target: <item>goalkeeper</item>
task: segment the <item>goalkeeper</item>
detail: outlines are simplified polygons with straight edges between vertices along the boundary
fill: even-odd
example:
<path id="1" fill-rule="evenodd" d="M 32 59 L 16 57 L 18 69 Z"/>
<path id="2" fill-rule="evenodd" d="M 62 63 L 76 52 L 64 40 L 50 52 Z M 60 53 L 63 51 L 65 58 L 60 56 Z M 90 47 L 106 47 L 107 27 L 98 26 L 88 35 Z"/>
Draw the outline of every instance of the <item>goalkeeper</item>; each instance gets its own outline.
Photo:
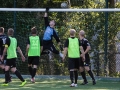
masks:
<path id="1" fill-rule="evenodd" d="M 63 56 L 64 55 L 57 50 L 56 49 L 52 41 L 53 36 L 54 37 L 58 44 L 58 46 L 59 44 L 62 51 L 62 49 L 61 45 L 60 40 L 56 32 L 54 26 L 55 28 L 55 21 L 53 20 L 52 19 L 49 23 L 48 20 L 48 14 L 49 8 L 46 8 L 46 11 L 44 15 L 45 25 L 45 31 L 43 37 L 43 52 L 42 53 L 43 55 L 45 50 L 49 50 L 49 59 L 52 59 L 51 52 L 53 52 L 55 54 L 59 54 L 62 59 Z"/>

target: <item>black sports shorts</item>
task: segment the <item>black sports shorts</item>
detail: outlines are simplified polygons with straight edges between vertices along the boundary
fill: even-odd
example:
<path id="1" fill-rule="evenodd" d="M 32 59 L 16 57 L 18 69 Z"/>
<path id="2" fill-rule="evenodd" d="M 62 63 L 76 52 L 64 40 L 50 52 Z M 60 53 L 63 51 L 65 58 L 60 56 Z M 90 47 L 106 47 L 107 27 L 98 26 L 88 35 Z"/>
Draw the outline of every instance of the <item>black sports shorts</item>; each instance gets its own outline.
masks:
<path id="1" fill-rule="evenodd" d="M 73 69 L 79 69 L 79 58 L 69 58 L 68 61 L 68 70 Z"/>
<path id="2" fill-rule="evenodd" d="M 6 66 L 10 66 L 12 69 L 12 67 L 16 67 L 16 58 L 10 58 L 12 59 L 7 59 L 6 62 Z"/>
<path id="3" fill-rule="evenodd" d="M 28 64 L 37 65 L 39 65 L 39 56 L 29 56 L 28 59 Z"/>
<path id="4" fill-rule="evenodd" d="M 42 55 L 43 55 L 45 50 L 49 50 L 55 54 L 59 54 L 59 52 L 55 47 L 53 43 L 50 43 L 46 41 L 44 41 L 43 44 L 43 50 Z"/>
<path id="5" fill-rule="evenodd" d="M 80 60 L 79 63 L 80 67 L 86 66 L 90 66 L 90 61 L 89 54 L 85 54 L 85 61 L 84 63 L 81 57 L 80 56 Z"/>

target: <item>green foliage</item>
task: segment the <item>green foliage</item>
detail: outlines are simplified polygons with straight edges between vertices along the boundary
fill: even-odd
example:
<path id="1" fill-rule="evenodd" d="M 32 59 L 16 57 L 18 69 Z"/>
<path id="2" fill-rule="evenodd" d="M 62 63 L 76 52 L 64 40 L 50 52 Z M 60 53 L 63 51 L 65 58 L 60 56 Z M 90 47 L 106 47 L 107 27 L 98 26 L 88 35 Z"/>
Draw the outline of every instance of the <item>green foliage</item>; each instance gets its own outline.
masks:
<path id="1" fill-rule="evenodd" d="M 105 12 L 50 12 L 49 14 L 49 18 L 52 19 L 54 19 L 56 22 L 56 27 L 55 27 L 61 39 L 61 42 L 64 43 L 66 38 L 70 37 L 69 36 L 69 32 L 67 31 L 71 28 L 75 28 L 78 33 L 81 30 L 85 30 L 86 34 L 86 38 L 90 41 L 92 49 L 91 52 L 94 53 L 94 56 L 91 56 L 91 59 L 94 60 L 95 66 L 95 70 L 94 70 L 97 74 L 98 69 L 98 65 L 100 67 L 99 69 L 100 73 L 103 73 L 100 75 L 104 75 L 104 70 L 105 68 L 101 66 L 104 65 L 104 55 L 100 55 L 99 52 L 103 52 L 104 51 L 105 27 Z M 16 12 L 16 38 L 17 36 L 18 40 L 20 43 L 19 45 L 21 46 L 23 51 L 25 52 L 25 45 L 27 38 L 30 34 L 30 31 L 31 27 L 36 26 L 38 29 L 39 34 L 42 38 L 44 31 L 45 27 L 44 26 L 43 12 Z M 112 51 L 116 52 L 115 47 L 115 43 L 114 41 L 117 33 L 120 29 L 120 12 L 109 12 L 109 15 L 108 20 L 109 18 L 108 25 L 108 49 Z M 65 1 L 67 0 L 53 0 L 53 2 L 48 2 L 48 0 L 17 0 L 16 5 L 16 7 L 21 8 L 40 8 L 47 7 L 56 8 L 60 7 L 61 2 Z M 104 8 L 105 6 L 105 0 L 97 0 L 100 2 L 96 2 L 96 0 L 85 0 L 82 2 L 81 2 L 78 0 L 71 0 L 71 8 Z M 7 29 L 10 27 L 14 27 L 14 12 L 1 12 L 0 15 L 0 26 L 6 27 L 4 28 Z M 58 74 L 57 72 L 61 67 L 65 73 L 61 73 L 65 75 L 69 73 L 64 70 L 67 70 L 67 61 L 64 65 L 60 66 L 61 64 L 58 63 L 56 59 L 54 63 L 55 70 L 55 74 Z M 6 2 L 3 0 L 1 0 L 0 7 L 14 7 L 14 3 L 13 0 L 7 0 Z M 48 69 L 47 71 L 46 69 L 44 68 L 50 64 L 46 61 L 45 63 L 43 62 L 45 65 L 40 64 L 41 68 L 41 70 L 39 67 L 39 74 L 50 74 Z M 108 57 L 109 60 L 114 59 L 114 62 L 112 63 L 115 63 L 115 57 L 113 58 L 111 54 Z M 120 3 L 116 3 L 116 8 L 120 8 Z M 45 62 L 45 58 L 43 56 L 44 60 Z M 61 71 L 59 71 L 59 73 L 60 75 Z M 78 34 L 75 35 L 78 37 Z M 57 46 L 57 42 L 55 45 Z M 60 48 L 58 47 L 57 47 L 58 49 Z M 114 48 L 112 48 L 110 47 L 114 47 Z M 46 72 L 42 72 L 45 71 L 46 70 Z M 114 70 L 115 72 L 115 67 Z"/>

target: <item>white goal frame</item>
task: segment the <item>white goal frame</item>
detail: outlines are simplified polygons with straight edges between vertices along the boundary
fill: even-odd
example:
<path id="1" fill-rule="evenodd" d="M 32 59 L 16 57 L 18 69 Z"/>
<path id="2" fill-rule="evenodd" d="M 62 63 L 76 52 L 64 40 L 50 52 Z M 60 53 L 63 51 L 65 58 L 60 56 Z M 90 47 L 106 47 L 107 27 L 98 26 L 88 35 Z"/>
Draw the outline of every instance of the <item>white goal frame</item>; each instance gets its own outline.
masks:
<path id="1" fill-rule="evenodd" d="M 49 11 L 52 12 L 119 12 L 120 10 L 120 8 L 109 8 L 107 9 L 108 8 L 96 9 L 89 8 L 87 9 L 79 9 L 73 8 L 75 9 L 67 8 L 50 8 Z M 46 9 L 44 8 L 0 8 L 0 11 L 15 11 L 28 12 L 45 12 Z"/>

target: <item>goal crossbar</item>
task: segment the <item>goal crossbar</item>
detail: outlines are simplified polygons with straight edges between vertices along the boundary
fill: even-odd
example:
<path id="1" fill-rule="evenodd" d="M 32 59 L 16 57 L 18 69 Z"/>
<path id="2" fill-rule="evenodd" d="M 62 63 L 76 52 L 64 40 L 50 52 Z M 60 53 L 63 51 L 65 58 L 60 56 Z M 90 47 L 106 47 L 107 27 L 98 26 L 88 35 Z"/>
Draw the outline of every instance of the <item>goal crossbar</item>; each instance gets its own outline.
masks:
<path id="1" fill-rule="evenodd" d="M 95 12 L 93 11 L 98 12 L 119 12 L 120 10 L 120 8 L 112 8 L 108 9 L 104 8 L 100 9 L 91 9 L 93 8 L 85 9 L 78 9 L 74 8 L 76 9 L 66 8 L 50 8 L 49 11 L 52 12 Z M 0 11 L 15 11 L 28 12 L 45 12 L 46 9 L 44 8 L 0 8 Z"/>

